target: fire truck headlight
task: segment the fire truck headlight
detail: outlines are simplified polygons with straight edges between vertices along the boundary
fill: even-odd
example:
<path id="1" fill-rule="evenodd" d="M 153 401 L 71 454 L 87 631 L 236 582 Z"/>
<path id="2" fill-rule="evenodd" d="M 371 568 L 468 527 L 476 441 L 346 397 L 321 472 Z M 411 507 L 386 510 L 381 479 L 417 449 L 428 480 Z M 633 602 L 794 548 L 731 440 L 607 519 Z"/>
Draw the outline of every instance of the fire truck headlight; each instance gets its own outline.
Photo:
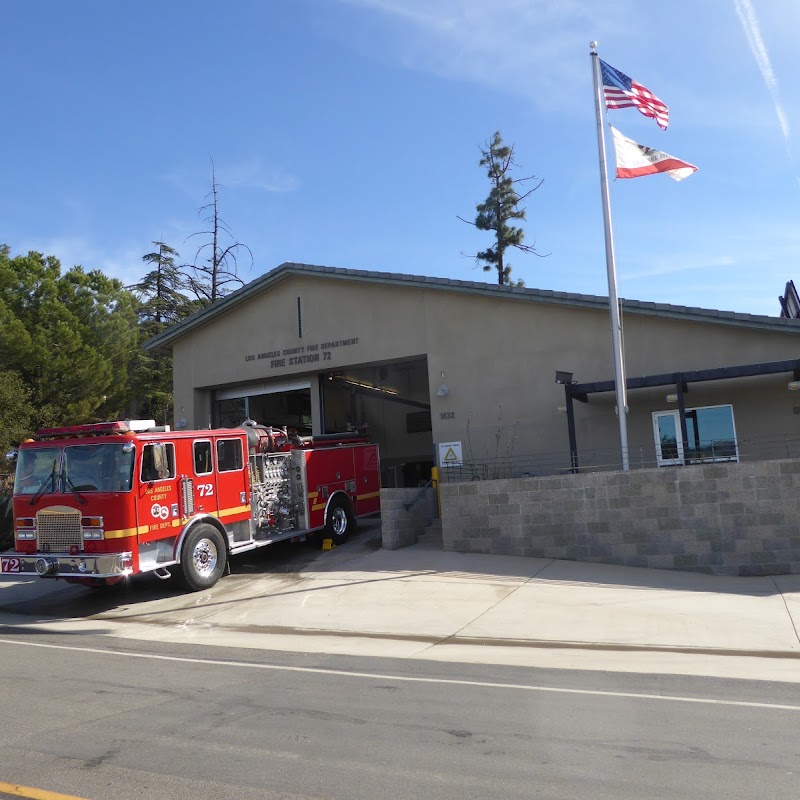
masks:
<path id="1" fill-rule="evenodd" d="M 81 525 L 83 529 L 83 540 L 101 540 L 104 538 L 103 521 L 103 517 L 99 516 L 86 516 L 81 518 Z"/>
<path id="2" fill-rule="evenodd" d="M 36 539 L 35 521 L 34 518 L 21 518 L 16 519 L 15 523 L 16 531 L 16 535 L 18 539 Z"/>

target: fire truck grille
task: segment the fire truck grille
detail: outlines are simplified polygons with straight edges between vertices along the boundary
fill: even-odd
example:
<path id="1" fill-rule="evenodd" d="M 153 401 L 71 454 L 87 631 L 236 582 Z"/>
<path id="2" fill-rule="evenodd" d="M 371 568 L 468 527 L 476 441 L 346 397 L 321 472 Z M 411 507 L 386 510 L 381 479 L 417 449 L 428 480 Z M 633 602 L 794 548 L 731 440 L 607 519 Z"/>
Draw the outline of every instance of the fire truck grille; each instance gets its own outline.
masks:
<path id="1" fill-rule="evenodd" d="M 68 552 L 71 546 L 82 546 L 81 514 L 79 510 L 71 511 L 58 512 L 40 511 L 37 515 L 37 528 L 38 550 L 45 552 Z"/>

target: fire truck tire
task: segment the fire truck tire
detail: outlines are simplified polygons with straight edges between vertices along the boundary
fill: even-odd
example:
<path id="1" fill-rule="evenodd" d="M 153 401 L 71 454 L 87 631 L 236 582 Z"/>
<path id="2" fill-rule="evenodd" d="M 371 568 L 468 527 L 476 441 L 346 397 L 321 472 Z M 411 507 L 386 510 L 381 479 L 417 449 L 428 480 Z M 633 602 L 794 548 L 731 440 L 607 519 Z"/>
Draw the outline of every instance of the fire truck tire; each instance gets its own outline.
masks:
<path id="1" fill-rule="evenodd" d="M 346 500 L 339 498 L 332 500 L 327 513 L 324 537 L 332 539 L 334 544 L 337 545 L 344 543 L 347 539 L 355 530 L 355 520 L 352 508 Z"/>
<path id="2" fill-rule="evenodd" d="M 199 591 L 214 586 L 223 574 L 227 561 L 227 553 L 223 537 L 215 527 L 209 524 L 201 523 L 191 529 L 184 542 L 177 576 L 183 587 L 191 591 Z"/>

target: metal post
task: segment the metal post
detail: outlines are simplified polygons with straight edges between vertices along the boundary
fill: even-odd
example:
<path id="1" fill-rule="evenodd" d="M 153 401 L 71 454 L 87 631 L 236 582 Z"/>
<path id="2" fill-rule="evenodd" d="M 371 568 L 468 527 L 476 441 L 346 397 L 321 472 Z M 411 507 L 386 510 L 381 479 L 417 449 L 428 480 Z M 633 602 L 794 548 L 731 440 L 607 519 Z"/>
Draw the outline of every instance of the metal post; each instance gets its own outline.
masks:
<path id="1" fill-rule="evenodd" d="M 437 507 L 437 517 L 441 519 L 441 504 L 439 482 L 439 467 L 432 467 L 431 472 L 431 483 L 435 492 Z"/>
<path id="2" fill-rule="evenodd" d="M 578 463 L 577 442 L 575 425 L 573 399 L 570 385 L 566 383 L 565 389 L 568 429 L 570 451 L 571 471 L 574 474 L 578 472 Z"/>
<path id="3" fill-rule="evenodd" d="M 686 421 L 685 402 L 683 388 L 683 379 L 681 374 L 675 374 L 676 386 L 676 391 L 678 404 L 680 431 L 682 443 L 681 451 L 679 455 L 684 466 L 687 462 L 686 453 L 688 445 L 688 437 Z"/>
<path id="4" fill-rule="evenodd" d="M 623 470 L 627 471 L 629 467 L 627 424 L 627 404 L 621 326 L 619 312 L 619 302 L 617 294 L 615 261 L 610 211 L 610 199 L 608 185 L 602 105 L 602 85 L 599 58 L 596 52 L 597 42 L 590 42 L 593 71 L 598 149 L 600 168 L 601 192 L 603 204 L 607 274 L 609 293 L 609 307 L 611 322 L 617 410 Z"/>

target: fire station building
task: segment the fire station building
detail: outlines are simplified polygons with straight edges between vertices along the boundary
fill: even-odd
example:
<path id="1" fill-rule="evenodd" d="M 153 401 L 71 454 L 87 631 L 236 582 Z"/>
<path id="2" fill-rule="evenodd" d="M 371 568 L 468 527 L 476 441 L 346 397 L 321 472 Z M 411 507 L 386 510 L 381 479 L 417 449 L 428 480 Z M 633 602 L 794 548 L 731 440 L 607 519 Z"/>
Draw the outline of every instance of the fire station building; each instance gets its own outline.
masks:
<path id="1" fill-rule="evenodd" d="M 473 471 L 476 478 L 495 464 L 507 465 L 507 475 L 546 475 L 585 466 L 619 468 L 620 454 L 608 298 L 420 276 L 286 263 L 152 339 L 147 348 L 172 350 L 174 366 L 174 423 L 177 429 L 235 426 L 250 418 L 263 425 L 286 426 L 302 435 L 364 430 L 380 445 L 384 487 L 417 486 L 434 464 Z M 631 466 L 671 466 L 693 460 L 733 460 L 800 455 L 800 376 L 800 320 L 626 300 L 621 302 L 627 384 L 629 457 Z"/>

